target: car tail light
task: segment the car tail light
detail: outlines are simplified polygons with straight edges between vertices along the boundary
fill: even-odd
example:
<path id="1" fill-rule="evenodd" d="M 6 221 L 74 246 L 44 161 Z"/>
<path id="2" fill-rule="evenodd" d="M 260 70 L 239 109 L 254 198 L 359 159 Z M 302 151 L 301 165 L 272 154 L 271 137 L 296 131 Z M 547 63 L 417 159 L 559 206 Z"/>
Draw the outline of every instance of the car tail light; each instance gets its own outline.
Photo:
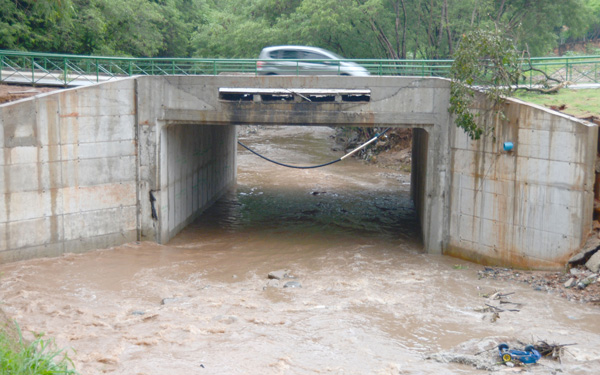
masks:
<path id="1" fill-rule="evenodd" d="M 264 61 L 257 61 L 257 68 L 259 69 L 263 67 L 265 63 Z"/>

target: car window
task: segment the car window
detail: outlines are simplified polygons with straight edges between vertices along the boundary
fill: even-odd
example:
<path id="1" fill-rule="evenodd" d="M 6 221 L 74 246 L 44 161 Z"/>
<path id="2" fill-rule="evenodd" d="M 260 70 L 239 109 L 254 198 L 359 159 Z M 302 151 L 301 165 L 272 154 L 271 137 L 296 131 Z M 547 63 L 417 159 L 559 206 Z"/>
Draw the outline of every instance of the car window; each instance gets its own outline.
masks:
<path id="1" fill-rule="evenodd" d="M 274 50 L 269 53 L 269 57 L 273 59 L 278 59 L 279 57 L 279 55 L 280 51 L 278 50 Z"/>
<path id="2" fill-rule="evenodd" d="M 282 50 L 281 53 L 280 58 L 283 59 L 294 59 L 294 60 L 303 58 L 301 56 L 301 55 L 300 51 L 294 50 Z"/>
<path id="3" fill-rule="evenodd" d="M 314 52 L 305 51 L 303 54 L 303 59 L 318 60 L 330 60 L 330 58 L 322 54 Z"/>

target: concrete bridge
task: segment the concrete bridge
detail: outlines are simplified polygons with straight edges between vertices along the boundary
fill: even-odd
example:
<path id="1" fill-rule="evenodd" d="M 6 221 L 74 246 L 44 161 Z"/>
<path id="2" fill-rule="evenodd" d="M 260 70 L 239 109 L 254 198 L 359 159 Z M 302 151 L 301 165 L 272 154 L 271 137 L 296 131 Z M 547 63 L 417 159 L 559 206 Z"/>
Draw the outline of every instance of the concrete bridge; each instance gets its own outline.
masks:
<path id="1" fill-rule="evenodd" d="M 488 137 L 472 142 L 453 122 L 447 111 L 450 92 L 449 80 L 431 78 L 383 77 L 345 77 L 145 76 L 60 91 L 0 106 L 1 186 L 4 199 L 0 199 L 0 262 L 104 248 L 136 240 L 153 240 L 164 244 L 190 223 L 236 182 L 236 124 L 413 127 L 413 164 L 410 190 L 418 213 L 425 250 L 433 254 L 447 254 L 483 263 L 549 269 L 562 267 L 571 254 L 579 249 L 591 229 L 598 131 L 595 125 L 512 99 L 506 103 L 506 119 L 486 110 L 485 100 L 480 98 L 475 109 L 480 112 L 479 121 L 490 130 Z M 513 142 L 513 151 L 503 151 L 502 142 Z"/>

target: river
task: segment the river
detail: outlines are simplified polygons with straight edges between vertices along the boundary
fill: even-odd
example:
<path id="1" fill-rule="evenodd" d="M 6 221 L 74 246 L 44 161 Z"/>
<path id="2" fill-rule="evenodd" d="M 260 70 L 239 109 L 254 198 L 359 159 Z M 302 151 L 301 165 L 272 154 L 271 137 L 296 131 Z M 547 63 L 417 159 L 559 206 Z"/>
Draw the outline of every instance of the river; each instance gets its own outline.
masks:
<path id="1" fill-rule="evenodd" d="M 108 249 L 0 265 L 0 300 L 5 313 L 18 321 L 29 338 L 32 332 L 43 332 L 67 351 L 81 374 L 163 375 L 168 374 L 479 374 L 488 372 L 467 364 L 441 361 L 434 353 L 475 354 L 493 362 L 499 361 L 494 346 L 501 342 L 534 341 L 575 345 L 569 346 L 561 363 L 544 359 L 530 368 L 495 366 L 492 372 L 503 373 L 519 370 L 536 374 L 596 374 L 600 365 L 600 316 L 598 307 L 574 303 L 524 285 L 478 278 L 482 266 L 452 258 L 423 253 L 418 221 L 409 195 L 410 175 L 349 159 L 320 169 L 301 170 L 272 165 L 239 148 L 238 186 L 165 246 L 143 241 Z M 240 140 L 269 157 L 296 165 L 319 164 L 342 156 L 332 150 L 332 129 L 291 127 L 249 128 L 240 131 Z M 508 305 L 495 322 L 491 314 L 479 310 L 495 302 L 486 297 L 497 291 L 507 294 Z M 288 269 L 288 279 L 269 280 L 269 272 Z"/>

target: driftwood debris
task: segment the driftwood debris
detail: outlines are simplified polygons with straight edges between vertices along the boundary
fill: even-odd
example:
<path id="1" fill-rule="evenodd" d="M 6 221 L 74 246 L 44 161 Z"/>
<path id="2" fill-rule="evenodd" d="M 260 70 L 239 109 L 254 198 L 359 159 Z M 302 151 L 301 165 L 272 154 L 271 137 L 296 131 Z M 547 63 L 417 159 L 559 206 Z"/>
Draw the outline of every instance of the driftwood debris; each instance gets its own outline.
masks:
<path id="1" fill-rule="evenodd" d="M 564 81 L 554 86 L 547 88 L 525 87 L 519 87 L 518 89 L 532 92 L 536 92 L 544 94 L 552 94 L 557 93 L 561 89 L 573 83 L 569 81 Z"/>
<path id="2" fill-rule="evenodd" d="M 495 291 L 491 293 L 482 294 L 481 296 L 489 300 L 489 303 L 484 303 L 484 307 L 480 308 L 476 308 L 475 311 L 488 314 L 482 318 L 484 319 L 488 318 L 490 322 L 494 323 L 498 319 L 500 318 L 500 313 L 508 311 L 509 312 L 519 312 L 521 309 L 513 308 L 509 308 L 505 305 L 513 305 L 520 308 L 524 304 L 506 300 L 506 297 L 510 296 L 514 294 L 514 292 L 506 293 L 502 293 L 499 291 Z M 501 308 L 500 305 L 504 305 Z"/>
<path id="3" fill-rule="evenodd" d="M 521 310 L 517 309 L 503 309 L 496 306 L 491 305 L 487 304 L 484 304 L 487 306 L 492 309 L 493 309 L 498 312 L 510 311 L 514 312 L 518 312 Z"/>
<path id="4" fill-rule="evenodd" d="M 577 345 L 576 343 L 566 344 L 551 344 L 545 341 L 541 340 L 533 344 L 534 349 L 536 350 L 544 357 L 555 360 L 560 361 L 566 346 L 570 346 Z M 522 346 L 528 345 L 520 341 L 519 340 L 519 344 L 524 345 Z"/>

